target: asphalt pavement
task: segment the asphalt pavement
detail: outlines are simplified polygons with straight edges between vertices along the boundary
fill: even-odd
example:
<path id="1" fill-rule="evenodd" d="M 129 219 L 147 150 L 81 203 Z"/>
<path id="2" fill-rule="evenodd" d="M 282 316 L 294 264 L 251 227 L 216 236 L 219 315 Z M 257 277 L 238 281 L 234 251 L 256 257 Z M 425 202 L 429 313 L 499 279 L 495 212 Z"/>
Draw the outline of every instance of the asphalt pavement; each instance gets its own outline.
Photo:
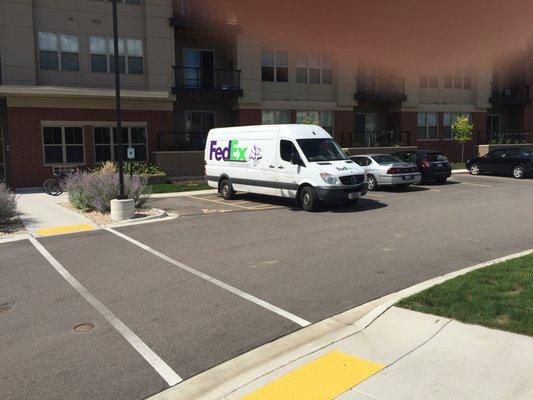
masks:
<path id="1" fill-rule="evenodd" d="M 397 290 L 458 269 L 533 247 L 533 180 L 518 181 L 501 177 L 455 175 L 449 184 L 372 192 L 354 207 L 326 207 L 314 214 L 297 210 L 291 201 L 242 194 L 229 203 L 209 194 L 150 200 L 151 205 L 180 214 L 176 220 L 116 228 L 125 238 L 104 230 L 42 238 L 38 242 L 92 295 L 184 380 L 249 350 L 302 328 L 292 315 L 311 324 Z M 0 244 L 0 358 L 7 367 L 0 369 L 0 392 L 8 399 L 54 398 L 141 399 L 168 387 L 150 361 L 138 351 L 50 265 L 29 241 Z M 72 328 L 86 322 L 95 326 L 90 331 L 77 333 Z"/>

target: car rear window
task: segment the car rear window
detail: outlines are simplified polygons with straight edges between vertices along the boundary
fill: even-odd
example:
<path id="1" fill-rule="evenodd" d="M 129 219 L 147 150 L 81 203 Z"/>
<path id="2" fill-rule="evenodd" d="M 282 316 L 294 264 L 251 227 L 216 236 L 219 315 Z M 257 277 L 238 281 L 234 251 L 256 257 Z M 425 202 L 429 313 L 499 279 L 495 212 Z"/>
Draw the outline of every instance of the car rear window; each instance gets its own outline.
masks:
<path id="1" fill-rule="evenodd" d="M 388 165 L 396 163 L 400 163 L 403 162 L 399 159 L 390 155 L 376 155 L 372 157 L 378 164 L 383 165 Z"/>
<path id="2" fill-rule="evenodd" d="M 447 161 L 447 158 L 441 153 L 428 153 L 427 155 L 427 159 L 429 162 L 440 161 Z"/>

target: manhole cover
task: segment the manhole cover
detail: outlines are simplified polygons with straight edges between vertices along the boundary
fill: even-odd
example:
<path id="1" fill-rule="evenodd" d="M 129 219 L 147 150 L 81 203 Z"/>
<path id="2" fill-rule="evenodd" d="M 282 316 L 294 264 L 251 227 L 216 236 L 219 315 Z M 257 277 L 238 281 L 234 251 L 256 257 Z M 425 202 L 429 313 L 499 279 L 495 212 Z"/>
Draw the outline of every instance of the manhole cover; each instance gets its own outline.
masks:
<path id="1" fill-rule="evenodd" d="M 89 331 L 93 329 L 94 327 L 94 325 L 90 323 L 84 323 L 74 327 L 73 330 L 74 332 L 81 333 Z"/>

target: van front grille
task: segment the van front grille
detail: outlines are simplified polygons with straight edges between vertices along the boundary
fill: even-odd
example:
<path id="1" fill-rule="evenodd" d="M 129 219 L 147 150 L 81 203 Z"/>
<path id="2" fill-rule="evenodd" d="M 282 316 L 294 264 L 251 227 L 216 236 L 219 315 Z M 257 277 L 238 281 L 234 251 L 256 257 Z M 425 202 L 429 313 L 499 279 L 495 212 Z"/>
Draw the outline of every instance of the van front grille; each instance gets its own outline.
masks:
<path id="1" fill-rule="evenodd" d="M 350 176 L 344 176 L 339 178 L 342 184 L 345 185 L 356 185 L 360 184 L 364 182 L 364 175 L 352 175 Z"/>

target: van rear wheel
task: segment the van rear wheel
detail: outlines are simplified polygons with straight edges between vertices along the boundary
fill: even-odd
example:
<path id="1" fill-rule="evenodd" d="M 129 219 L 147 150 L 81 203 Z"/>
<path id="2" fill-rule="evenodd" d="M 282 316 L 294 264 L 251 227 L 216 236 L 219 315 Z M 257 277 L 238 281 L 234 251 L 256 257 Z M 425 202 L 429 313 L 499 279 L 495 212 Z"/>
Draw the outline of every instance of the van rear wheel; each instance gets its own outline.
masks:
<path id="1" fill-rule="evenodd" d="M 310 186 L 305 186 L 300 193 L 300 202 L 304 211 L 314 211 L 318 208 L 319 202 L 318 196 L 315 189 Z"/>
<path id="2" fill-rule="evenodd" d="M 228 179 L 224 179 L 220 184 L 219 190 L 219 194 L 226 200 L 230 200 L 234 198 L 235 196 L 235 192 L 231 183 Z"/>

